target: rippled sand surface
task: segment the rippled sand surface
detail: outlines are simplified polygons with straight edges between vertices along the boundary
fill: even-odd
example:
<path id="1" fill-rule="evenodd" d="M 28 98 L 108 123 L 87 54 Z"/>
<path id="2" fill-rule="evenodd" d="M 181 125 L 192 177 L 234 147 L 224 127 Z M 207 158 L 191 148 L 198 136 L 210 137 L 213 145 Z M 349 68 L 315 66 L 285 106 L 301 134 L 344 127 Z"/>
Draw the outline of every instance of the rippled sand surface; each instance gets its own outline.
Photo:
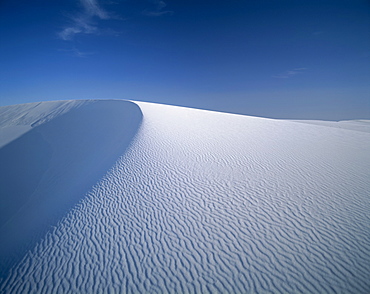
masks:
<path id="1" fill-rule="evenodd" d="M 370 293 L 370 133 L 351 129 L 280 120 L 267 119 L 140 102 L 136 102 L 142 113 L 142 120 L 135 135 L 109 170 L 54 226 L 11 268 L 1 282 L 0 289 L 5 293 Z"/>

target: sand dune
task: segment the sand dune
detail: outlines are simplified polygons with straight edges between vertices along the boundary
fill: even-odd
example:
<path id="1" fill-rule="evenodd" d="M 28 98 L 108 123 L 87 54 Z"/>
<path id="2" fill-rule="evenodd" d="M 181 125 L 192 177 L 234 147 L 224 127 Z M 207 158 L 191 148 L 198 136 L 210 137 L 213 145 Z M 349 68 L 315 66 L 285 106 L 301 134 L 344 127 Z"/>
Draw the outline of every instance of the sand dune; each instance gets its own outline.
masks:
<path id="1" fill-rule="evenodd" d="M 9 262 L 0 285 L 0 290 L 6 293 L 299 293 L 368 293 L 370 268 L 370 136 L 369 132 L 291 121 L 267 119 L 140 102 L 136 102 L 142 112 L 133 103 L 105 101 L 93 103 L 94 113 L 87 125 L 110 118 L 109 113 L 124 103 L 122 117 L 118 114 L 112 124 L 98 131 L 94 128 L 91 137 L 95 136 L 95 141 L 84 141 L 84 146 L 93 145 L 113 126 L 119 131 L 119 119 L 124 119 L 122 134 L 130 133 L 115 155 L 115 164 L 104 166 L 106 174 L 98 179 L 94 177 L 94 186 L 86 193 L 82 189 L 72 209 L 63 208 L 65 215 L 18 260 Z M 54 177 L 62 182 L 64 196 L 69 194 L 69 183 L 79 186 L 75 179 L 95 167 L 95 158 L 106 153 L 108 144 L 96 150 L 87 162 L 79 162 L 61 169 Z M 55 134 L 55 127 L 49 125 L 59 117 L 43 123 L 55 142 L 70 141 L 65 132 L 78 124 L 74 120 L 64 120 L 61 114 L 60 119 L 66 128 Z M 79 147 L 71 147 L 59 156 L 71 156 L 76 160 L 82 153 Z M 45 194 L 53 204 L 55 189 Z M 29 134 L 32 130 L 0 149 L 0 153 L 11 144 Z M 81 109 L 86 101 L 75 110 L 76 117 L 82 117 Z M 99 108 L 103 103 L 106 107 L 105 116 L 101 115 Z M 42 140 L 35 136 L 36 143 L 42 150 Z M 52 180 L 43 176 L 44 186 Z M 55 166 L 46 159 L 44 166 Z M 13 116 L 23 109 L 19 106 Z M 45 226 L 51 223 L 44 217 Z M 128 121 L 137 120 L 128 127 Z M 80 129 L 87 132 L 90 127 Z"/>
<path id="2" fill-rule="evenodd" d="M 61 102 L 33 103 L 0 108 L 1 135 L 5 129 L 6 136 L 2 137 L 3 146 L 0 150 L 0 234 L 5 239 L 0 245 L 1 276 L 7 273 L 10 266 L 30 248 L 30 244 L 36 245 L 41 236 L 61 219 L 74 205 L 78 203 L 89 190 L 106 172 L 114 163 L 131 141 L 140 124 L 142 115 L 140 110 L 134 103 L 119 101 L 65 101 Z M 9 129 L 21 130 L 12 137 L 8 137 Z"/>
<path id="3" fill-rule="evenodd" d="M 370 121 L 368 120 L 357 120 L 337 121 L 330 121 L 310 120 L 299 120 L 295 122 L 297 122 L 310 124 L 315 125 L 319 125 L 323 126 L 330 127 L 345 129 L 364 132 L 370 133 Z"/>

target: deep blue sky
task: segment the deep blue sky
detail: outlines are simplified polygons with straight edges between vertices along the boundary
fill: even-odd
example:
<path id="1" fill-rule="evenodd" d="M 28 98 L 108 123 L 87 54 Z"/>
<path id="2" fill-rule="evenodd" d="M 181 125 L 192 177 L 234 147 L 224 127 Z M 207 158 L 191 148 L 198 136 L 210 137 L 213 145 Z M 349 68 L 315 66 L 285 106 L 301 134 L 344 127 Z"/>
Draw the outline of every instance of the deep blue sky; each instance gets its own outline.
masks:
<path id="1" fill-rule="evenodd" d="M 0 105 L 5 105 L 48 100 L 107 98 L 139 100 L 276 118 L 370 119 L 370 0 L 349 0 L 241 1 L 227 1 L 125 0 L 0 0 Z"/>

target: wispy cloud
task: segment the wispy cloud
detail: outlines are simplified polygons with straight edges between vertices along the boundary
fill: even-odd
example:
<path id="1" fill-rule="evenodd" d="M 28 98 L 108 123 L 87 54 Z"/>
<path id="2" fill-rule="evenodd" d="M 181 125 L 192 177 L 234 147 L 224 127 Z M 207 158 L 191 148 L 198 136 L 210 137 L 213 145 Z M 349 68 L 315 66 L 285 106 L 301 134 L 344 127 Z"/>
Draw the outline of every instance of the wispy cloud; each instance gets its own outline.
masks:
<path id="1" fill-rule="evenodd" d="M 106 19 L 110 18 L 108 13 L 100 7 L 96 0 L 80 0 L 80 1 L 84 8 L 87 15 L 92 16 L 96 16 L 100 18 L 101 19 Z"/>
<path id="2" fill-rule="evenodd" d="M 101 21 L 115 19 L 123 20 L 113 13 L 107 11 L 99 4 L 99 0 L 78 0 L 81 8 L 79 12 L 68 16 L 69 20 L 69 24 L 67 25 L 57 34 L 59 38 L 65 41 L 72 41 L 77 35 L 90 34 L 99 35 L 103 34 L 116 35 L 120 35 L 120 33 L 109 29 L 102 29 L 100 25 Z M 142 11 L 142 14 L 149 16 L 156 17 L 169 14 L 173 14 L 173 11 L 165 9 L 167 5 L 163 0 L 147 0 L 152 7 Z M 118 2 L 106 0 L 103 2 L 107 5 L 119 4 Z"/>
<path id="3" fill-rule="evenodd" d="M 93 52 L 85 52 L 81 51 L 74 47 L 70 49 L 59 49 L 58 51 L 64 52 L 69 55 L 72 56 L 81 58 L 85 58 L 87 57 L 96 54 Z"/>
<path id="4" fill-rule="evenodd" d="M 280 78 L 285 79 L 293 77 L 299 74 L 300 74 L 306 70 L 308 69 L 306 68 L 294 68 L 296 69 L 286 71 L 272 77 L 276 78 Z"/>
<path id="5" fill-rule="evenodd" d="M 161 16 L 171 14 L 173 14 L 173 11 L 168 10 L 164 10 L 167 5 L 164 1 L 158 0 L 152 0 L 149 2 L 151 2 L 155 5 L 154 9 L 149 10 L 149 9 L 143 11 L 143 14 L 148 16 L 152 16 L 156 17 L 157 16 Z"/>
<path id="6" fill-rule="evenodd" d="M 70 25 L 66 26 L 63 30 L 58 33 L 59 38 L 66 41 L 73 39 L 75 35 L 80 34 L 99 34 L 100 30 L 94 21 L 97 20 L 106 20 L 112 18 L 110 14 L 102 8 L 99 5 L 97 0 L 78 0 L 83 8 L 83 11 L 76 15 L 71 16 L 70 19 L 71 20 Z"/>

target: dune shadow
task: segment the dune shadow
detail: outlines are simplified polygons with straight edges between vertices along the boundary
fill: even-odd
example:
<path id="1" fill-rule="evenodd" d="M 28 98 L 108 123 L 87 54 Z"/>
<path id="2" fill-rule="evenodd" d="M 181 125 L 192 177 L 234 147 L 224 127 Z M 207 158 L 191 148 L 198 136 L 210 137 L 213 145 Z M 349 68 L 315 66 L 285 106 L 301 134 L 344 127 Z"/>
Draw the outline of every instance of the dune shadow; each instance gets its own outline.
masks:
<path id="1" fill-rule="evenodd" d="M 1 237 L 0 248 L 0 279 L 5 277 L 11 268 L 18 263 L 31 248 L 77 203 L 81 200 L 92 187 L 101 179 L 128 147 L 138 130 L 142 120 L 142 114 L 139 106 L 129 101 L 101 100 L 87 103 L 47 122 L 35 127 L 17 139 L 0 149 L 0 233 Z"/>

